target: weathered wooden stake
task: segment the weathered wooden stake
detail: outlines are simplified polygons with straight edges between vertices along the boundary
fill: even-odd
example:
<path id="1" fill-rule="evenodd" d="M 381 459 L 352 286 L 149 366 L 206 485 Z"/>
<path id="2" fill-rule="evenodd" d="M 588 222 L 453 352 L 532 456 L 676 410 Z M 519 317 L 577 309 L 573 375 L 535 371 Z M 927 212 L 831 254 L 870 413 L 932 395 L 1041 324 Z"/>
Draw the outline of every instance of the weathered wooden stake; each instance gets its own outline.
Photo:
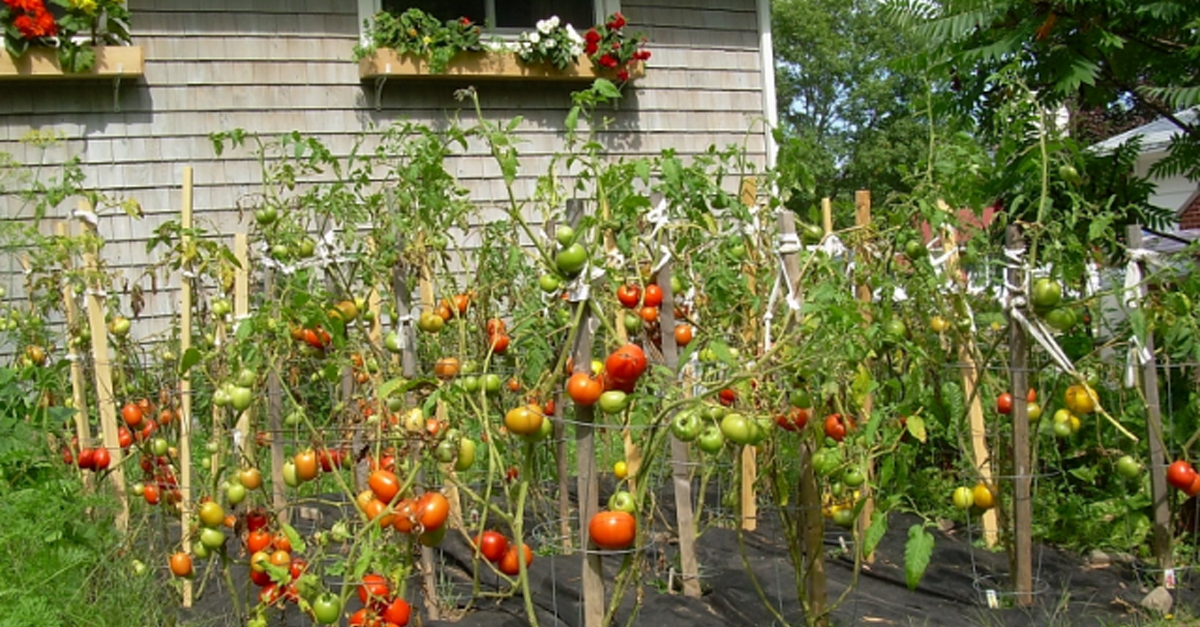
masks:
<path id="1" fill-rule="evenodd" d="M 129 507 L 124 470 L 122 463 L 123 453 L 119 443 L 117 420 L 117 406 L 113 385 L 104 300 L 107 296 L 97 255 L 98 239 L 95 223 L 83 221 L 85 231 L 94 237 L 94 241 L 86 246 L 82 255 L 88 278 L 87 310 L 89 327 L 91 332 L 95 382 L 100 420 L 103 446 L 111 451 L 111 477 L 122 508 L 115 519 L 116 527 L 123 532 L 129 528 Z M 82 211 L 90 213 L 92 208 L 89 202 L 81 199 L 79 207 Z"/>
<path id="2" fill-rule="evenodd" d="M 753 531 L 757 529 L 757 495 L 756 491 L 757 471 L 757 449 L 753 446 L 743 446 L 740 458 L 741 481 L 739 493 L 740 497 L 741 528 L 746 531 Z M 757 180 L 750 177 L 743 179 L 739 194 L 740 201 L 747 207 L 753 207 L 757 202 Z M 751 266 L 744 265 L 749 291 L 754 294 L 756 287 L 755 269 Z M 759 320 L 752 316 L 748 326 L 752 339 L 756 340 L 761 337 L 758 326 Z"/>
<path id="3" fill-rule="evenodd" d="M 581 543 L 585 550 L 589 545 L 588 523 L 599 509 L 599 489 L 596 465 L 593 422 L 595 418 L 594 407 L 575 405 L 577 466 L 578 473 L 577 480 L 578 512 Z M 602 627 L 605 610 L 605 594 L 601 554 L 591 550 L 585 554 L 582 567 L 583 623 L 585 627 Z M 593 319 L 590 310 L 585 308 L 579 323 L 573 355 L 574 372 L 590 373 L 591 367 L 594 329 L 598 321 Z M 584 202 L 579 200 L 570 200 L 567 204 L 567 219 L 570 224 L 577 225 L 583 214 Z"/>
<path id="4" fill-rule="evenodd" d="M 1014 399 L 1019 399 L 1014 405 L 1011 417 L 1013 431 L 1014 495 L 1013 516 L 1014 530 L 1013 567 L 1016 604 L 1022 606 L 1032 605 L 1033 576 L 1032 569 L 1032 472 L 1029 424 L 1026 399 L 1028 386 L 1028 361 L 1030 345 L 1024 326 L 1009 313 L 1010 382 Z M 1006 245 L 1010 250 L 1025 249 L 1025 243 L 1018 226 L 1008 226 L 1006 234 Z M 1025 286 L 1026 280 L 1024 268 L 1011 264 L 1006 272 L 1007 285 Z M 1030 310 L 1026 304 L 1012 305 L 1024 315 L 1029 315 Z"/>
<path id="5" fill-rule="evenodd" d="M 74 419 L 80 451 L 93 445 L 88 419 L 88 402 L 87 404 L 85 373 L 82 360 L 83 356 L 73 343 L 68 343 L 68 358 L 70 362 L 70 376 L 72 388 L 72 403 L 75 410 Z M 68 328 L 73 330 L 79 323 L 79 313 L 73 288 L 68 284 L 64 283 L 62 291 Z M 56 233 L 59 238 L 69 237 L 69 225 L 65 222 L 61 222 L 56 225 Z M 89 473 L 83 473 L 83 480 L 86 486 L 92 486 L 92 478 Z M 72 266 L 69 256 L 65 262 L 67 270 Z"/>
<path id="6" fill-rule="evenodd" d="M 440 607 L 438 601 L 436 574 L 434 570 L 434 560 L 432 547 L 422 546 L 421 551 L 422 572 L 424 581 L 426 615 L 433 620 L 438 620 L 440 616 Z M 421 307 L 423 311 L 433 311 L 435 302 L 434 286 L 432 278 L 432 268 L 425 264 L 421 269 L 418 288 Z M 405 376 L 412 377 L 416 375 L 416 340 L 413 325 L 410 323 L 405 325 L 409 336 L 404 345 L 403 355 Z M 459 512 L 457 517 L 461 519 L 461 509 L 456 489 L 453 494 L 446 495 L 452 509 Z M 435 412 L 440 420 L 445 418 L 445 407 L 439 399 Z M 398 307 L 402 312 L 407 309 L 411 316 L 411 306 L 406 302 Z M 407 301 L 408 295 L 397 294 L 397 298 Z M 419 452 L 414 451 L 414 455 L 419 456 Z"/>
<path id="7" fill-rule="evenodd" d="M 1170 496 L 1163 469 L 1169 463 L 1162 424 L 1154 340 L 1153 334 L 1148 333 L 1144 339 L 1144 345 L 1151 358 L 1142 365 L 1142 385 L 1146 403 L 1150 456 L 1149 462 L 1152 500 L 1154 509 L 1152 550 L 1162 571 L 1161 579 L 1166 580 L 1166 571 L 1173 568 L 1172 537 L 1169 503 Z M 1141 249 L 1144 243 L 1140 225 L 1127 225 L 1127 247 L 1132 250 Z"/>
<path id="8" fill-rule="evenodd" d="M 699 598 L 702 594 L 699 577 L 699 567 L 695 549 L 697 529 L 692 502 L 691 472 L 688 465 L 689 457 L 687 444 L 674 437 L 670 437 L 672 473 L 681 570 L 680 576 L 685 596 Z M 677 323 L 674 316 L 675 298 L 671 285 L 672 264 L 668 261 L 658 274 L 658 284 L 664 294 L 660 312 L 662 335 L 662 351 L 666 367 L 677 374 L 677 381 L 685 381 L 680 372 L 677 346 L 673 329 Z M 691 396 L 690 389 L 685 387 L 683 396 Z"/>
<path id="9" fill-rule="evenodd" d="M 190 555 L 191 541 L 189 530 L 193 527 L 192 494 L 193 475 L 192 462 L 192 390 L 190 372 L 181 376 L 179 386 L 181 397 L 181 405 L 179 417 L 179 455 L 180 471 L 182 550 Z M 192 264 L 185 260 L 181 268 L 180 321 L 180 356 L 184 354 L 191 348 L 193 300 L 191 274 Z M 181 244 L 185 250 L 191 239 L 190 231 L 193 227 L 194 168 L 186 165 L 182 171 L 183 177 L 181 196 Z M 193 602 L 193 582 L 184 579 L 182 589 L 182 607 L 191 607 Z"/>
<path id="10" fill-rule="evenodd" d="M 234 293 L 233 312 L 235 320 L 243 320 L 249 313 L 249 252 L 248 237 L 246 233 L 240 232 L 234 235 L 234 256 L 240 267 L 235 269 L 234 280 Z M 255 438 L 252 429 L 254 421 L 253 406 L 240 413 L 235 427 L 239 435 L 238 446 L 234 452 L 239 466 L 246 460 L 254 459 Z"/>
<path id="11" fill-rule="evenodd" d="M 860 302 L 870 304 L 873 300 L 872 288 L 865 273 L 866 259 L 870 253 L 866 243 L 867 231 L 871 223 L 871 196 L 869 190 L 860 190 L 855 193 L 856 225 L 860 231 L 860 236 L 864 244 L 859 247 L 857 252 L 858 260 L 857 268 L 861 274 L 855 277 L 857 282 L 857 297 Z M 874 480 L 875 468 L 873 461 L 868 461 L 863 471 L 868 481 L 864 484 L 863 493 L 864 502 L 857 523 L 860 536 L 868 529 L 874 510 L 874 498 L 869 487 Z M 860 411 L 859 424 L 864 427 L 870 420 L 873 409 L 873 393 L 868 393 L 863 401 Z M 865 563 L 874 563 L 874 553 L 863 556 Z M 864 317 L 868 324 L 871 320 L 869 309 Z"/>
<path id="12" fill-rule="evenodd" d="M 283 477 L 283 468 L 285 464 L 285 450 L 283 438 L 283 394 L 280 364 L 271 364 L 268 374 L 267 391 L 267 418 L 269 430 L 271 434 L 270 445 L 272 488 L 272 507 L 282 523 L 287 524 L 290 518 L 287 506 L 287 487 Z M 269 295 L 273 295 L 275 291 L 274 270 L 268 267 L 263 268 L 264 292 Z"/>

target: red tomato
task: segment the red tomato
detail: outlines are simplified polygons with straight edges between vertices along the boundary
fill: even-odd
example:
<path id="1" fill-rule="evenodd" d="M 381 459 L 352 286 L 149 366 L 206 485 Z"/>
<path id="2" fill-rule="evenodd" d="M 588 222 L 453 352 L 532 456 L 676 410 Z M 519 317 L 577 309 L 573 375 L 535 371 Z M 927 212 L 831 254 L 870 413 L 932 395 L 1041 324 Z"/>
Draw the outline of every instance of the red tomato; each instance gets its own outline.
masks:
<path id="1" fill-rule="evenodd" d="M 250 578 L 253 583 L 261 588 L 265 586 L 270 585 L 273 581 L 269 573 L 265 571 L 256 571 L 252 569 L 250 571 Z"/>
<path id="2" fill-rule="evenodd" d="M 519 574 L 519 566 L 517 548 L 516 546 L 509 546 L 498 565 L 499 570 L 503 573 L 509 576 L 515 576 Z M 531 564 L 533 560 L 533 553 L 531 549 L 527 544 L 523 544 L 525 565 L 527 569 Z"/>
<path id="3" fill-rule="evenodd" d="M 444 524 L 449 514 L 449 501 L 440 492 L 430 491 L 425 493 L 418 499 L 415 510 L 421 525 L 426 532 L 435 531 Z"/>
<path id="4" fill-rule="evenodd" d="M 142 422 L 144 417 L 144 413 L 141 407 L 137 404 L 133 402 L 129 402 L 124 405 L 121 410 L 121 414 L 122 418 L 127 425 L 131 427 L 138 427 Z"/>
<path id="5" fill-rule="evenodd" d="M 510 342 L 509 336 L 504 334 L 499 334 L 495 335 L 491 335 L 489 339 L 491 350 L 496 354 L 504 354 L 508 349 Z"/>
<path id="6" fill-rule="evenodd" d="M 487 321 L 485 328 L 486 331 L 489 336 L 506 334 L 507 329 L 506 324 L 503 320 L 496 318 L 492 318 Z"/>
<path id="7" fill-rule="evenodd" d="M 265 528 L 268 523 L 268 519 L 265 513 L 260 509 L 249 510 L 245 515 L 246 525 L 247 530 L 252 533 Z"/>
<path id="8" fill-rule="evenodd" d="M 641 288 L 635 284 L 626 284 L 618 288 L 616 294 L 619 301 L 624 307 L 631 309 L 637 307 L 641 300 Z"/>
<path id="9" fill-rule="evenodd" d="M 1193 477 L 1192 481 L 1189 487 L 1183 490 L 1189 497 L 1193 497 L 1200 496 L 1200 473 L 1196 473 Z"/>
<path id="10" fill-rule="evenodd" d="M 399 627 L 404 627 L 408 624 L 411 614 L 411 607 L 403 598 L 395 598 L 382 612 L 382 619 L 391 625 L 395 625 Z"/>
<path id="11" fill-rule="evenodd" d="M 123 449 L 128 449 L 133 443 L 133 437 L 129 429 L 124 426 L 118 427 L 118 440 L 119 446 Z"/>
<path id="12" fill-rule="evenodd" d="M 385 578 L 377 574 L 369 574 L 364 576 L 362 581 L 357 590 L 358 597 L 361 603 L 366 606 L 380 608 L 385 606 L 390 595 L 390 588 Z"/>
<path id="13" fill-rule="evenodd" d="M 644 306 L 638 312 L 639 317 L 646 323 L 655 323 L 659 318 L 659 311 L 658 307 Z"/>
<path id="14" fill-rule="evenodd" d="M 721 405 L 726 406 L 731 406 L 736 402 L 737 398 L 736 392 L 728 387 L 723 389 L 718 392 L 718 399 Z"/>
<path id="15" fill-rule="evenodd" d="M 143 493 L 143 497 L 146 502 L 151 505 L 157 505 L 160 501 L 160 492 L 158 486 L 154 484 L 146 484 Z"/>
<path id="16" fill-rule="evenodd" d="M 504 535 L 495 531 L 490 530 L 484 532 L 475 538 L 475 543 L 479 548 L 480 553 L 484 558 L 493 563 L 499 562 L 503 557 L 508 548 L 508 541 Z"/>
<path id="17" fill-rule="evenodd" d="M 1037 400 L 1037 390 L 1031 387 L 1028 391 L 1027 398 L 1027 403 L 1035 403 Z"/>
<path id="18" fill-rule="evenodd" d="M 785 414 L 777 414 L 776 419 L 777 425 L 787 431 L 800 431 L 805 427 L 811 415 L 810 409 L 806 408 L 797 408 L 793 407 Z"/>
<path id="19" fill-rule="evenodd" d="M 264 550 L 271 545 L 272 539 L 272 535 L 262 527 L 251 532 L 247 535 L 246 544 L 248 552 L 252 554 Z"/>
<path id="20" fill-rule="evenodd" d="M 316 453 L 311 448 L 296 454 L 293 459 L 296 469 L 296 476 L 301 481 L 309 481 L 313 479 L 317 476 L 319 467 Z"/>
<path id="21" fill-rule="evenodd" d="M 90 470 L 94 468 L 95 458 L 95 450 L 90 448 L 84 448 L 79 451 L 77 462 L 78 467 L 82 469 Z"/>
<path id="22" fill-rule="evenodd" d="M 416 514 L 414 501 L 410 499 L 402 499 L 393 507 L 394 517 L 392 523 L 395 530 L 401 533 L 411 533 L 414 529 L 416 525 Z"/>
<path id="23" fill-rule="evenodd" d="M 608 380 L 615 382 L 635 382 L 645 370 L 648 362 L 644 352 L 638 345 L 629 343 L 609 355 L 605 363 L 605 373 Z"/>
<path id="24" fill-rule="evenodd" d="M 590 539 L 598 548 L 609 550 L 622 550 L 628 548 L 634 541 L 636 534 L 636 521 L 632 515 L 623 511 L 601 511 L 594 515 L 590 521 L 588 530 Z"/>
<path id="25" fill-rule="evenodd" d="M 101 447 L 94 450 L 92 467 L 94 471 L 102 471 L 107 469 L 111 463 L 111 453 L 105 448 Z"/>
<path id="26" fill-rule="evenodd" d="M 656 284 L 651 284 L 646 287 L 643 299 L 643 306 L 650 307 L 658 307 L 662 304 L 664 296 L 662 289 Z"/>
<path id="27" fill-rule="evenodd" d="M 1189 462 L 1182 460 L 1178 460 L 1169 465 L 1167 471 L 1167 482 L 1172 486 L 1182 491 L 1186 491 L 1190 489 L 1195 480 L 1198 476 L 1194 468 Z"/>
<path id="28" fill-rule="evenodd" d="M 839 414 L 832 414 L 826 417 L 824 425 L 824 429 L 826 436 L 838 442 L 843 441 L 849 428 L 852 428 L 852 423 Z"/>
<path id="29" fill-rule="evenodd" d="M 1006 392 L 999 395 L 997 399 L 997 409 L 998 413 L 1006 415 L 1011 414 L 1014 400 L 1011 393 Z"/>
<path id="30" fill-rule="evenodd" d="M 692 341 L 694 334 L 693 327 L 689 324 L 678 324 L 674 330 L 674 335 L 677 346 L 681 347 L 685 347 Z"/>

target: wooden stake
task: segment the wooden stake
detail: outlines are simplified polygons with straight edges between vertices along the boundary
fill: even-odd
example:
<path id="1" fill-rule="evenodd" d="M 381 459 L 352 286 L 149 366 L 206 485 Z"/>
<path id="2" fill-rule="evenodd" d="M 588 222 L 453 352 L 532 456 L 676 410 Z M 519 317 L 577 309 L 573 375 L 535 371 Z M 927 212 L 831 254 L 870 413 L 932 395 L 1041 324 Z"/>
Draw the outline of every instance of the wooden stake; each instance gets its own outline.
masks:
<path id="1" fill-rule="evenodd" d="M 757 452 L 755 446 L 742 446 L 740 458 L 740 498 L 741 528 L 746 531 L 753 531 L 757 529 L 757 498 L 755 485 L 757 480 Z M 750 177 L 743 179 L 739 195 L 741 203 L 747 207 L 753 207 L 757 202 L 757 181 Z M 753 266 L 744 266 L 747 277 L 747 284 L 751 294 L 756 290 L 755 270 Z M 757 318 L 751 317 L 748 327 L 752 339 L 756 340 L 760 336 Z"/>
<path id="2" fill-rule="evenodd" d="M 590 543 L 588 528 L 590 520 L 598 511 L 599 489 L 596 465 L 593 421 L 595 417 L 594 407 L 575 405 L 577 466 L 577 485 L 579 525 L 582 546 L 586 549 Z M 598 552 L 592 551 L 585 554 L 582 569 L 583 627 L 602 627 L 605 609 L 605 594 L 601 556 Z M 593 319 L 590 311 L 585 309 L 581 317 L 573 353 L 574 372 L 590 373 L 595 326 L 598 321 Z M 572 225 L 576 225 L 582 217 L 584 208 L 583 200 L 569 200 L 567 204 L 567 220 Z"/>
<path id="3" fill-rule="evenodd" d="M 1013 566 L 1016 603 L 1021 606 L 1032 605 L 1033 576 L 1032 569 L 1032 515 L 1030 430 L 1027 412 L 1028 366 L 1029 343 L 1024 327 L 1009 314 L 1010 375 L 1012 392 L 1015 401 L 1011 417 L 1013 430 L 1013 450 L 1015 491 L 1013 512 L 1014 530 Z M 1008 227 L 1006 234 L 1006 246 L 1010 249 L 1024 249 L 1025 243 L 1018 227 L 1014 225 Z M 1006 272 L 1007 285 L 1022 286 L 1026 283 L 1024 269 L 1011 265 Z M 1026 314 L 1029 310 L 1022 304 L 1022 314 Z"/>
<path id="4" fill-rule="evenodd" d="M 240 267 L 235 269 L 234 278 L 234 293 L 233 312 L 235 320 L 244 320 L 249 314 L 249 252 L 248 237 L 246 233 L 239 232 L 234 235 L 234 256 Z M 238 466 L 255 458 L 254 416 L 252 407 L 240 413 L 235 427 L 239 435 L 238 447 L 235 453 Z"/>
<path id="5" fill-rule="evenodd" d="M 102 271 L 97 257 L 98 237 L 95 224 L 83 220 L 85 232 L 96 238 L 84 248 L 83 259 L 88 278 L 87 310 L 89 327 L 91 332 L 95 380 L 97 394 L 103 446 L 110 450 L 112 459 L 110 476 L 122 507 L 115 522 L 118 529 L 123 532 L 129 528 L 129 507 L 124 470 L 122 463 L 123 453 L 119 443 L 117 420 L 117 406 L 113 386 L 104 301 L 107 296 L 104 283 L 101 279 Z M 92 208 L 86 200 L 81 200 L 79 206 L 82 211 L 90 213 Z"/>
<path id="6" fill-rule="evenodd" d="M 865 241 L 871 222 L 871 198 L 869 190 L 860 190 L 855 193 L 856 224 L 865 243 L 858 248 L 858 271 L 862 272 L 866 265 L 866 257 L 870 254 Z M 874 510 L 874 497 L 869 487 L 873 481 L 875 469 L 873 461 L 868 461 L 864 469 L 867 480 L 863 488 L 864 502 L 857 522 L 860 538 L 869 527 Z M 864 273 L 857 282 L 857 297 L 860 302 L 870 304 L 873 300 L 872 288 Z M 871 419 L 873 408 L 873 393 L 868 393 L 864 400 L 860 409 L 859 425 L 866 425 Z M 874 562 L 874 553 L 863 556 L 864 561 L 869 564 Z M 870 323 L 871 316 L 869 309 L 864 316 L 865 322 Z"/>
<path id="7" fill-rule="evenodd" d="M 75 410 L 74 421 L 80 450 L 93 446 L 88 419 L 88 402 L 87 404 L 85 373 L 81 355 L 74 343 L 68 343 L 68 357 L 70 364 L 70 376 L 72 388 L 72 402 Z M 69 329 L 75 329 L 79 323 L 79 313 L 73 289 L 70 285 L 64 284 L 62 289 L 67 324 Z M 56 236 L 66 239 L 69 235 L 69 225 L 65 222 L 61 222 L 56 225 Z M 83 479 L 86 486 L 92 486 L 91 473 L 83 473 Z M 68 256 L 64 263 L 67 270 L 71 270 L 71 260 Z"/>
<path id="8" fill-rule="evenodd" d="M 678 534 L 681 572 L 679 576 L 682 582 L 684 596 L 698 598 L 702 594 L 699 577 L 699 566 L 695 548 L 697 528 L 693 510 L 691 476 L 687 444 L 674 437 L 670 437 L 671 449 L 672 476 Z M 668 261 L 659 273 L 658 284 L 663 293 L 663 302 L 660 308 L 662 329 L 662 350 L 665 366 L 677 375 L 677 381 L 681 381 L 686 386 L 683 393 L 686 398 L 691 396 L 690 384 L 681 376 L 678 359 L 678 349 L 673 331 L 675 325 L 674 308 L 675 296 L 671 287 L 672 264 Z"/>
<path id="9" fill-rule="evenodd" d="M 1165 584 L 1167 571 L 1173 568 L 1172 541 L 1172 531 L 1169 506 L 1170 496 L 1164 471 L 1159 470 L 1169 463 L 1162 424 L 1154 340 L 1153 333 L 1148 333 L 1144 339 L 1144 345 L 1151 357 L 1142 367 L 1142 385 L 1146 401 L 1147 425 L 1149 434 L 1151 491 L 1154 512 L 1152 549 L 1162 573 L 1160 583 Z M 1140 225 L 1127 225 L 1127 246 L 1132 250 L 1140 249 L 1144 244 Z"/>
<path id="10" fill-rule="evenodd" d="M 973 336 L 968 336 L 958 347 L 957 353 L 960 361 L 963 365 L 962 378 L 964 396 L 969 400 L 968 416 L 971 435 L 973 460 L 981 481 L 991 489 L 999 492 L 992 479 L 991 455 L 987 443 L 987 434 L 982 404 L 978 389 L 979 381 L 979 373 L 974 357 L 978 349 Z M 946 262 L 945 271 L 948 280 L 954 282 L 961 289 L 965 288 L 966 279 L 959 271 L 956 234 L 952 227 L 946 226 L 941 235 L 943 250 L 950 251 Z M 982 517 L 983 536 L 987 547 L 994 547 L 999 539 L 999 528 L 997 508 L 985 510 Z M 939 207 L 949 211 L 949 207 L 939 202 Z"/>
<path id="11" fill-rule="evenodd" d="M 191 444 L 192 392 L 190 373 L 181 376 L 179 387 L 181 396 L 181 407 L 179 417 L 179 453 L 180 471 L 182 552 L 191 553 L 191 539 L 189 531 L 193 525 L 193 513 L 191 505 L 193 501 L 192 486 L 193 481 Z M 193 299 L 190 262 L 185 261 L 181 273 L 180 314 L 180 355 L 185 354 L 191 347 Z M 181 198 L 181 244 L 186 250 L 191 238 L 190 231 L 193 227 L 194 168 L 186 165 L 183 169 L 183 178 Z M 193 605 L 193 584 L 191 580 L 184 580 L 182 588 L 182 606 L 186 608 Z"/>
<path id="12" fill-rule="evenodd" d="M 813 624 L 824 625 L 829 622 L 825 616 L 828 605 L 828 594 L 824 558 L 824 519 L 822 509 L 821 492 L 813 463 L 813 456 L 821 445 L 814 437 L 805 437 L 802 441 L 800 453 L 800 468 L 799 491 L 801 509 L 799 519 L 803 541 L 804 571 L 797 576 L 803 576 L 806 596 L 806 615 L 817 617 Z M 822 222 L 826 238 L 832 233 L 831 201 L 826 197 L 822 202 Z M 785 214 L 781 219 L 790 219 Z M 798 271 L 795 276 L 798 281 Z"/>
<path id="13" fill-rule="evenodd" d="M 440 616 L 432 547 L 422 546 L 421 553 L 422 570 L 424 582 L 426 613 L 431 620 L 438 620 Z M 432 270 L 427 264 L 421 267 L 421 275 L 419 281 L 419 290 L 420 304 L 423 311 L 432 311 L 435 305 L 434 285 L 432 279 Z M 416 375 L 416 351 L 415 334 L 411 332 L 413 325 L 407 323 L 406 327 L 410 335 L 404 346 L 403 356 L 406 376 L 411 377 Z M 461 505 L 457 491 L 448 481 L 443 489 L 450 504 L 451 516 L 458 521 L 462 520 Z M 438 419 L 444 419 L 446 411 L 443 402 L 438 400 L 435 412 Z M 400 310 L 408 309 L 411 316 L 411 309 L 406 303 Z M 419 452 L 414 450 L 414 455 L 419 456 Z"/>
<path id="14" fill-rule="evenodd" d="M 283 477 L 283 468 L 286 462 L 283 435 L 283 395 L 281 375 L 278 364 L 271 364 L 268 374 L 267 391 L 267 415 L 268 427 L 271 434 L 270 445 L 272 488 L 272 507 L 282 524 L 287 524 L 290 517 L 287 505 L 287 487 Z M 264 292 L 269 295 L 274 295 L 274 270 L 266 266 L 263 270 L 264 284 Z"/>

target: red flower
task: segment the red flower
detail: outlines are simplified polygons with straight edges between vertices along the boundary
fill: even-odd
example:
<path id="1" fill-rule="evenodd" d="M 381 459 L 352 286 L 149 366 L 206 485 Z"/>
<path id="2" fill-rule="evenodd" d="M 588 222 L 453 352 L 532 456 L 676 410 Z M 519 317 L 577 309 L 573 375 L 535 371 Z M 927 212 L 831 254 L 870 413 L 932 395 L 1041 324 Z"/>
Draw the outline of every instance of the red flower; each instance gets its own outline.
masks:
<path id="1" fill-rule="evenodd" d="M 46 11 L 42 11 L 35 19 L 37 28 L 40 32 L 40 37 L 51 37 L 57 35 L 57 26 L 53 15 Z"/>
<path id="2" fill-rule="evenodd" d="M 644 61 L 650 59 L 651 55 L 650 51 L 645 50 L 641 50 L 634 53 L 633 57 L 635 60 L 639 60 Z"/>
<path id="3" fill-rule="evenodd" d="M 626 70 L 621 70 L 617 75 L 618 80 L 623 82 L 629 80 L 629 72 Z"/>
<path id="4" fill-rule="evenodd" d="M 593 28 L 588 31 L 585 35 L 585 41 L 590 44 L 594 44 L 600 41 L 601 37 L 599 33 Z"/>
<path id="5" fill-rule="evenodd" d="M 585 47 L 585 53 L 589 56 L 593 55 L 597 52 L 598 48 L 597 44 L 593 42 L 588 42 Z"/>
<path id="6" fill-rule="evenodd" d="M 617 60 L 611 56 L 606 54 L 599 59 L 598 63 L 603 67 L 611 69 L 617 67 Z"/>
<path id="7" fill-rule="evenodd" d="M 463 26 L 470 26 L 473 22 L 468 18 L 464 16 L 460 18 L 460 24 Z"/>
<path id="8" fill-rule="evenodd" d="M 618 12 L 613 15 L 613 19 L 605 25 L 608 27 L 608 28 L 614 30 L 622 28 L 626 23 L 626 21 L 622 14 Z"/>

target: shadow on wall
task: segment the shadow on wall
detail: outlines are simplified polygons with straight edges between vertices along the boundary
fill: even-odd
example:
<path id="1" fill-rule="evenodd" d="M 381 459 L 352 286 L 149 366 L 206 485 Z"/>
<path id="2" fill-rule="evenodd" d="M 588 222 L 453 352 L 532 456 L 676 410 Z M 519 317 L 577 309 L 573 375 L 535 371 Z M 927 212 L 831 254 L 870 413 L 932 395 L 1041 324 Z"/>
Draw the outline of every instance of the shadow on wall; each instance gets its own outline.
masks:
<path id="1" fill-rule="evenodd" d="M 416 82 L 391 82 L 384 85 L 378 110 L 375 106 L 375 86 L 366 82 L 356 101 L 360 127 L 364 130 L 384 127 L 407 120 L 422 121 L 437 129 L 444 129 L 456 117 L 464 124 L 471 124 L 474 114 L 470 100 L 457 100 L 455 93 L 473 85 L 468 81 L 439 80 Z M 525 118 L 520 130 L 535 143 L 534 135 L 554 135 L 554 145 L 560 145 L 566 116 L 572 104 L 571 92 L 587 88 L 588 83 L 522 82 L 487 82 L 475 85 L 481 108 L 488 119 L 505 121 L 520 116 Z M 642 146 L 640 111 L 635 84 L 624 88 L 622 100 L 614 104 L 602 105 L 597 111 L 597 115 L 611 120 L 607 130 L 598 138 L 610 153 L 638 153 Z"/>

